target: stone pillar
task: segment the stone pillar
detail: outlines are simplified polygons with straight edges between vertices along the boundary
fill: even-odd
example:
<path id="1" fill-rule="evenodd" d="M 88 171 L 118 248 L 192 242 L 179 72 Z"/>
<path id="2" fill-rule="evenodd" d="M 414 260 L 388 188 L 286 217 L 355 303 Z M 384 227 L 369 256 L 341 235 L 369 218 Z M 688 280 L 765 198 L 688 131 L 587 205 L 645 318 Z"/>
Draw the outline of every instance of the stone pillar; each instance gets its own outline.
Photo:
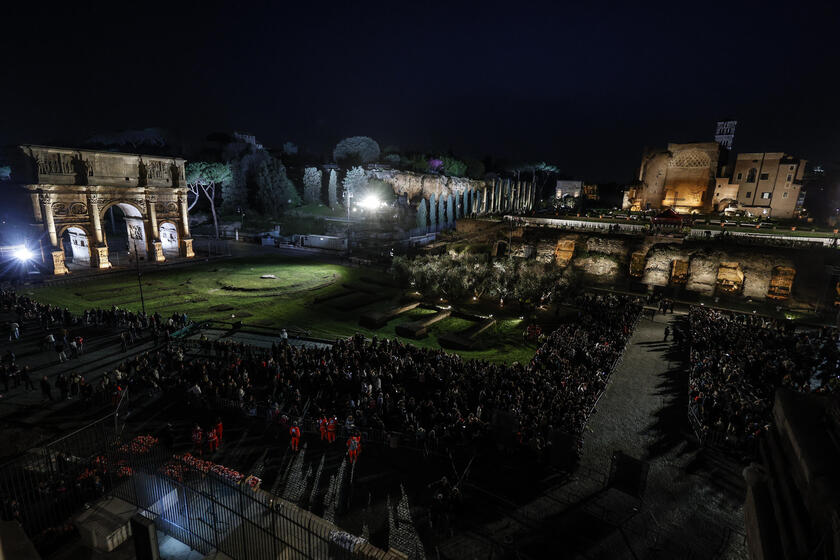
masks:
<path id="1" fill-rule="evenodd" d="M 55 275 L 63 275 L 69 272 L 65 264 L 65 255 L 59 243 L 55 223 L 52 205 L 53 202 L 51 193 L 40 193 L 39 198 L 42 205 L 42 213 L 44 220 L 45 227 L 49 236 L 51 247 L 51 254 L 53 262 Z"/>
<path id="2" fill-rule="evenodd" d="M 518 213 L 521 209 L 522 184 L 521 180 L 517 179 L 516 183 L 514 201 L 514 210 Z"/>
<path id="3" fill-rule="evenodd" d="M 91 266 L 97 268 L 106 269 L 111 267 L 108 248 L 104 236 L 101 221 L 100 211 L 101 207 L 101 195 L 94 193 L 88 193 L 87 198 L 88 206 L 88 210 L 93 239 L 89 241 L 91 257 Z"/>
<path id="4" fill-rule="evenodd" d="M 98 246 L 104 242 L 103 230 L 102 229 L 100 213 L 100 195 L 93 193 L 88 193 L 87 197 L 88 207 L 88 211 L 90 219 L 91 227 L 94 239 L 92 241 Z"/>
<path id="5" fill-rule="evenodd" d="M 509 208 L 509 212 L 515 212 L 516 202 L 516 194 L 517 182 L 512 180 L 510 184 Z"/>
<path id="6" fill-rule="evenodd" d="M 189 227 L 187 193 L 183 192 L 178 194 L 180 211 L 181 227 L 182 231 L 180 236 L 181 248 L 181 257 L 191 258 L 194 257 L 193 245 L 193 241 L 190 235 Z"/>
<path id="7" fill-rule="evenodd" d="M 147 211 L 149 218 L 149 233 L 151 250 L 155 262 L 164 262 L 165 258 L 159 232 L 159 226 L 156 214 L 156 197 L 152 194 L 146 194 L 146 201 Z"/>
<path id="8" fill-rule="evenodd" d="M 51 245 L 53 249 L 60 249 L 55 224 L 52 203 L 52 197 L 50 193 L 41 193 L 39 197 L 43 207 L 42 212 L 44 219 L 45 227 L 49 236 Z"/>
<path id="9" fill-rule="evenodd" d="M 494 179 L 493 201 L 492 212 L 497 213 L 500 208 L 501 190 L 502 182 L 500 178 Z"/>

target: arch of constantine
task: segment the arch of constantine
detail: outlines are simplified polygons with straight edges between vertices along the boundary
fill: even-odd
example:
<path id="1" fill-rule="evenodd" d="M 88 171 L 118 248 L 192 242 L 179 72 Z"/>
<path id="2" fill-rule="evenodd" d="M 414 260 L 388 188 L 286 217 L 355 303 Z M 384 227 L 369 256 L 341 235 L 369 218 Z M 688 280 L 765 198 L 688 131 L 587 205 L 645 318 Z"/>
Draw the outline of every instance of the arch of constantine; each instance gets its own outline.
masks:
<path id="1" fill-rule="evenodd" d="M 115 205 L 121 209 L 125 218 L 129 251 L 132 257 L 162 262 L 169 257 L 194 257 L 189 227 L 184 159 L 178 158 L 29 145 L 18 146 L 12 179 L 28 193 L 34 225 L 43 231 L 47 239 L 54 273 L 60 275 L 68 273 L 67 260 L 98 269 L 110 269 L 109 250 L 103 223 L 107 211 Z M 67 233 L 72 254 L 67 255 L 61 239 Z"/>

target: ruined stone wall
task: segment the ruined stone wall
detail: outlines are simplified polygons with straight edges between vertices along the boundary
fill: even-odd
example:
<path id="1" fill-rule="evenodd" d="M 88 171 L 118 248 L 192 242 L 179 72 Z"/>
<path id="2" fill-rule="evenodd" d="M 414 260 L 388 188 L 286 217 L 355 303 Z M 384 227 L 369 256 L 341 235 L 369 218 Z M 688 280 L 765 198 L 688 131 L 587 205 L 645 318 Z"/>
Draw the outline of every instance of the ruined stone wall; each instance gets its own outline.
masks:
<path id="1" fill-rule="evenodd" d="M 467 190 L 474 190 L 483 189 L 486 185 L 485 181 L 458 177 L 451 177 L 443 175 L 417 173 L 408 171 L 392 170 L 370 170 L 369 174 L 371 178 L 379 179 L 391 185 L 397 195 L 406 194 L 410 200 L 417 200 L 420 196 L 427 198 L 434 193 L 436 197 L 460 194 Z"/>
<path id="2" fill-rule="evenodd" d="M 667 286 L 671 284 L 672 264 L 676 259 L 689 263 L 684 287 L 686 291 L 710 296 L 716 293 L 718 272 L 722 262 L 737 263 L 744 275 L 742 295 L 757 300 L 766 298 L 775 267 L 789 267 L 797 271 L 793 286 L 793 297 L 801 302 L 816 302 L 826 284 L 824 269 L 831 262 L 840 260 L 840 254 L 826 250 L 801 250 L 763 247 L 759 250 L 748 246 L 654 236 L 638 236 L 566 231 L 551 228 L 527 227 L 522 230 L 516 228 L 513 237 L 512 254 L 566 267 L 583 277 L 587 283 L 623 285 L 630 280 L 630 265 L 633 253 L 643 254 L 644 264 L 641 276 L 633 279 L 649 286 Z M 489 220 L 463 220 L 458 222 L 457 232 L 470 240 L 479 239 L 483 242 L 496 241 L 508 242 L 509 229 L 501 222 Z M 558 246 L 566 257 L 562 263 L 557 261 Z"/>

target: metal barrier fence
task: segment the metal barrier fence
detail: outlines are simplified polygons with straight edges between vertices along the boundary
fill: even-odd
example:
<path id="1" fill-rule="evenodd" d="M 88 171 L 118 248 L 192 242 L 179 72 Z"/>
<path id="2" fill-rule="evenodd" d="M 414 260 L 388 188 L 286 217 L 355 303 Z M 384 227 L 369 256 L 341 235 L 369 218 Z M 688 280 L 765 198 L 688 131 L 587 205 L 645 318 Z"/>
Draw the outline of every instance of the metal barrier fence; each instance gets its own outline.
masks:
<path id="1" fill-rule="evenodd" d="M 212 463 L 179 460 L 158 442 L 148 437 L 130 440 L 119 437 L 112 414 L 55 441 L 32 449 L 0 467 L 0 495 L 3 519 L 20 521 L 28 536 L 40 547 L 50 544 L 50 537 L 71 531 L 70 519 L 82 510 L 83 506 L 110 495 L 134 505 L 161 530 L 205 554 L 218 550 L 235 560 L 273 560 L 277 558 L 335 559 L 392 557 L 363 540 L 296 506 L 250 485 L 239 477 L 234 481 L 226 479 L 232 472 L 218 466 L 210 470 Z"/>
<path id="2" fill-rule="evenodd" d="M 95 501 L 109 492 L 120 473 L 112 470 L 105 454 L 109 445 L 115 438 L 114 415 L 109 415 L 57 440 L 31 449 L 0 467 L 0 497 L 3 506 L 2 513 L 4 519 L 19 521 L 27 534 L 36 542 L 65 525 L 67 520 L 87 502 Z"/>
<path id="3" fill-rule="evenodd" d="M 232 475 L 224 469 L 209 470 L 211 464 L 196 459 L 178 460 L 162 449 L 155 448 L 139 453 L 124 449 L 118 453 L 117 462 L 131 469 L 131 474 L 113 488 L 112 494 L 138 507 L 145 516 L 153 520 L 158 528 L 204 554 L 217 550 L 236 560 L 271 560 L 283 557 L 309 559 L 344 559 L 365 557 L 372 548 L 365 541 L 346 532 L 308 512 L 259 489 L 254 490 L 245 480 L 236 482 L 224 478 Z"/>

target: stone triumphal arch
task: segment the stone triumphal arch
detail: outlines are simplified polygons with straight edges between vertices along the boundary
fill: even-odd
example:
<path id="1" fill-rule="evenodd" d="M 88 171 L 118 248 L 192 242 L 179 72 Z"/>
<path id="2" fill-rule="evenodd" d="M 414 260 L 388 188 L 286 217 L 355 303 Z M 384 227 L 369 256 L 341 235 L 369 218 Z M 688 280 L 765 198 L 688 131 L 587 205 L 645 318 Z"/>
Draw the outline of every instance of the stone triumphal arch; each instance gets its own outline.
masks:
<path id="1" fill-rule="evenodd" d="M 122 210 L 127 230 L 128 249 L 132 257 L 163 263 L 167 258 L 194 256 L 188 221 L 187 190 L 185 183 L 184 159 L 179 158 L 28 145 L 19 146 L 21 174 L 18 181 L 28 193 L 35 224 L 44 230 L 49 242 L 52 263 L 55 275 L 67 274 L 69 258 L 76 265 L 104 269 L 111 267 L 104 223 L 108 210 L 113 206 Z"/>

